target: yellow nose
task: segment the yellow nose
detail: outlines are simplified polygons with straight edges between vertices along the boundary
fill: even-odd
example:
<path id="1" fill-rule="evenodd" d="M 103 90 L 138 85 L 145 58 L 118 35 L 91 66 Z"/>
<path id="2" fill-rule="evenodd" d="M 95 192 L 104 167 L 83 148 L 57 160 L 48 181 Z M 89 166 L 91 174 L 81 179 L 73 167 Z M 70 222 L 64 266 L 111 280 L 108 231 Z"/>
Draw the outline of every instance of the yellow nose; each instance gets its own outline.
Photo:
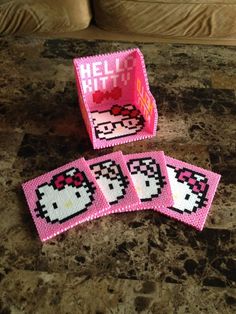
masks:
<path id="1" fill-rule="evenodd" d="M 141 186 L 137 186 L 136 188 L 137 192 L 140 192 L 138 193 L 142 192 L 142 187 Z"/>
<path id="2" fill-rule="evenodd" d="M 68 201 L 64 203 L 65 208 L 69 208 L 72 207 L 73 204 L 72 204 L 71 200 L 68 200 Z"/>
<path id="3" fill-rule="evenodd" d="M 179 198 L 179 194 L 177 193 L 173 193 L 173 199 L 176 200 Z"/>

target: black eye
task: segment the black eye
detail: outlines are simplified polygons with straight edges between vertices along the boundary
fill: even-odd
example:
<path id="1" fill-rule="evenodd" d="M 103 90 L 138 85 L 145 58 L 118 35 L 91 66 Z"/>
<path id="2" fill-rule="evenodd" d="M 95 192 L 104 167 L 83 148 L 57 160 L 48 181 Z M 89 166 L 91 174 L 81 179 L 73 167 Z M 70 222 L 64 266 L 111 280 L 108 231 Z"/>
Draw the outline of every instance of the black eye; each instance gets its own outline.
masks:
<path id="1" fill-rule="evenodd" d="M 109 187 L 112 191 L 114 188 L 113 184 L 109 184 Z"/>
<path id="2" fill-rule="evenodd" d="M 78 198 L 82 197 L 80 196 L 82 195 L 78 192 L 75 193 Z"/>
<path id="3" fill-rule="evenodd" d="M 105 124 L 99 125 L 98 124 L 97 131 L 100 133 L 108 134 L 111 133 L 114 129 L 112 122 L 108 122 L 104 125 Z"/>
<path id="4" fill-rule="evenodd" d="M 145 181 L 146 186 L 149 187 L 150 186 L 150 182 L 149 181 Z"/>
<path id="5" fill-rule="evenodd" d="M 58 208 L 57 203 L 53 202 L 55 203 L 52 204 L 54 209 L 57 209 Z"/>
<path id="6" fill-rule="evenodd" d="M 185 197 L 186 200 L 189 200 L 190 196 L 189 194 L 186 194 Z"/>

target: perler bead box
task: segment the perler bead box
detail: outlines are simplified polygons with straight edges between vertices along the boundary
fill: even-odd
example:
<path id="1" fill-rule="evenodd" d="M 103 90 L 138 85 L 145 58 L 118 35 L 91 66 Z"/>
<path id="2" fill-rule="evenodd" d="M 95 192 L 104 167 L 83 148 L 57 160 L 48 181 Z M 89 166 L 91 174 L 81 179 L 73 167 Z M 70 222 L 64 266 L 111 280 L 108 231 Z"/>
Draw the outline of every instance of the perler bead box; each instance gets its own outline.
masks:
<path id="1" fill-rule="evenodd" d="M 150 91 L 143 56 L 139 49 L 132 49 L 124 51 L 74 59 L 74 63 L 79 100 L 81 111 L 91 140 L 94 148 L 97 149 L 151 137 L 155 135 L 157 122 L 157 111 L 155 101 Z"/>

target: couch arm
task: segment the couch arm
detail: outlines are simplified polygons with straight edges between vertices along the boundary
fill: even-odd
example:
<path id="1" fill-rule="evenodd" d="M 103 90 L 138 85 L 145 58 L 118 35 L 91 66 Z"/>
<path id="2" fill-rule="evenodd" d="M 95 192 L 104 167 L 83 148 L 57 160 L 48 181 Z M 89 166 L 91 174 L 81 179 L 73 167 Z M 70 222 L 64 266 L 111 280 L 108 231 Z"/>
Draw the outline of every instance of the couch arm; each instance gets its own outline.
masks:
<path id="1" fill-rule="evenodd" d="M 91 15 L 90 0 L 11 0 L 13 1 L 0 0 L 0 35 L 5 35 L 17 33 L 49 32 L 54 32 L 58 33 L 60 32 L 80 30 L 88 27 L 91 19 Z"/>

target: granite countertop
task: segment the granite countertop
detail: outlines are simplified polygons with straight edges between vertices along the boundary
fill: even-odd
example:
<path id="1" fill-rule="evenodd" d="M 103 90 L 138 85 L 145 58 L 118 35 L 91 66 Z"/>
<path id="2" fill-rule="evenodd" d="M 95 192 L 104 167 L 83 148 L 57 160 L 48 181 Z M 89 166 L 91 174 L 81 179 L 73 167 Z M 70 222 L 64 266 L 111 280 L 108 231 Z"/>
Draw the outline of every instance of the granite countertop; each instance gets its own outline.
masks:
<path id="1" fill-rule="evenodd" d="M 0 61 L 1 65 L 0 88 L 0 209 L 1 213 L 0 228 L 0 313 L 183 313 L 234 313 L 236 305 L 235 283 L 236 258 L 235 251 L 236 202 L 235 193 L 236 189 L 235 132 L 236 48 L 230 47 L 170 44 L 134 43 L 24 37 L 1 38 Z M 21 183 L 82 156 L 90 158 L 117 150 L 127 153 L 153 149 L 162 150 L 174 157 L 223 174 L 220 185 L 204 230 L 200 232 L 155 212 L 147 211 L 113 215 L 83 224 L 43 244 L 39 240 L 21 189 Z M 159 119 L 157 136 L 150 140 L 137 142 L 97 151 L 92 149 L 77 103 L 77 96 L 72 61 L 73 57 L 107 52 L 139 46 L 144 54 L 152 93 L 158 101 Z"/>

